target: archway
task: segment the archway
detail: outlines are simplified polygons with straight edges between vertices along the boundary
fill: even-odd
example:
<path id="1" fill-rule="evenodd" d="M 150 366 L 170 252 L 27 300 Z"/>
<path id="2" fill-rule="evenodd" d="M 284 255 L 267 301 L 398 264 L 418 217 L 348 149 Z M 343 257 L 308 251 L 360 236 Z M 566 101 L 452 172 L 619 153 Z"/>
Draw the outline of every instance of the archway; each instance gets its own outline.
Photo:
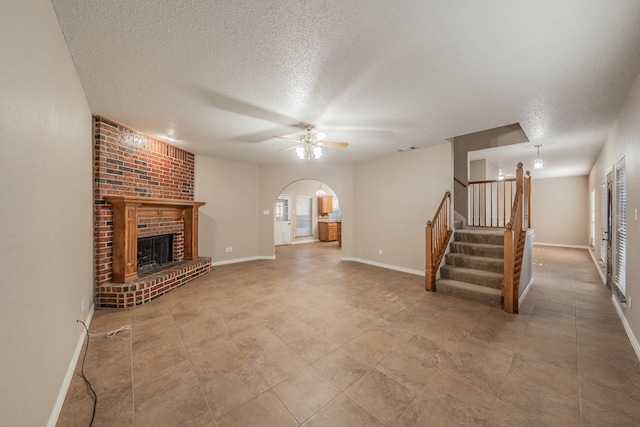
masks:
<path id="1" fill-rule="evenodd" d="M 334 242 L 339 248 L 341 245 L 341 210 L 339 197 L 332 188 L 322 181 L 311 179 L 300 179 L 292 182 L 285 186 L 279 193 L 274 202 L 274 246 L 315 242 L 319 241 Z"/>

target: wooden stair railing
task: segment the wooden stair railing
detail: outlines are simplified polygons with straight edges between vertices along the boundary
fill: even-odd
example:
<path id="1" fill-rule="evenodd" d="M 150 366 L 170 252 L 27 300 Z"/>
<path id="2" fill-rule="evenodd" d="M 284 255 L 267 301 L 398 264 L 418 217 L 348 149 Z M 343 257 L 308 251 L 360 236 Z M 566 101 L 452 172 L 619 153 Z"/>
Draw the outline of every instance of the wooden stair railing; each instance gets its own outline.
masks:
<path id="1" fill-rule="evenodd" d="M 527 178 L 524 177 L 523 168 L 523 164 L 519 162 L 516 172 L 516 190 L 511 211 L 510 222 L 506 224 L 504 235 L 504 269 L 502 285 L 503 310 L 509 313 L 518 313 L 519 289 L 519 284 L 525 245 L 526 230 L 531 227 L 531 220 L 530 216 L 531 208 L 531 194 L 530 171 L 526 172 Z"/>
<path id="2" fill-rule="evenodd" d="M 445 253 L 453 231 L 450 226 L 451 210 L 451 193 L 447 190 L 432 220 L 427 222 L 425 229 L 425 252 L 426 258 L 425 269 L 425 290 L 429 292 L 436 292 L 436 274 L 440 263 Z"/>
<path id="3" fill-rule="evenodd" d="M 453 178 L 455 182 L 459 184 L 464 188 L 466 189 L 468 186 L 468 184 L 466 184 L 461 180 L 455 177 Z"/>
<path id="4" fill-rule="evenodd" d="M 467 194 L 468 200 L 468 217 L 467 224 L 471 227 L 479 227 L 504 228 L 509 219 L 508 214 L 509 216 L 515 195 L 516 185 L 516 178 L 509 179 L 474 181 L 470 181 Z"/>

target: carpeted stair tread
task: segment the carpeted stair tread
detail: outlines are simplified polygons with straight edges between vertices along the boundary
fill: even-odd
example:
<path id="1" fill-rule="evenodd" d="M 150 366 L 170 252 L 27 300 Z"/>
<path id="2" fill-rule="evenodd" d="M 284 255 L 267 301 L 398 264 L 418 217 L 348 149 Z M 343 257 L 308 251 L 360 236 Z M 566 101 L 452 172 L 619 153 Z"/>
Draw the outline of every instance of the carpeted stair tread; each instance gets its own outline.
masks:
<path id="1" fill-rule="evenodd" d="M 479 243 L 498 245 L 504 245 L 504 231 L 497 231 L 493 229 L 488 230 L 484 229 L 470 229 L 465 229 L 457 230 L 454 234 L 454 240 L 458 242 Z"/>
<path id="2" fill-rule="evenodd" d="M 501 258 L 488 257 L 456 253 L 451 252 L 446 255 L 446 264 L 461 267 L 473 268 L 479 270 L 489 271 L 502 274 L 504 270 L 504 260 Z"/>
<path id="3" fill-rule="evenodd" d="M 492 244 L 476 243 L 454 241 L 450 243 L 450 252 L 456 253 L 480 256 L 503 259 L 504 253 L 504 247 Z"/>
<path id="4" fill-rule="evenodd" d="M 441 277 L 447 279 L 451 279 L 469 283 L 481 286 L 490 287 L 496 289 L 501 289 L 503 274 L 494 272 L 450 265 L 443 265 L 440 270 Z"/>
<path id="5" fill-rule="evenodd" d="M 496 307 L 501 307 L 501 289 L 495 289 L 455 280 L 441 278 L 436 281 L 437 292 L 447 295 L 460 298 L 474 301 Z"/>

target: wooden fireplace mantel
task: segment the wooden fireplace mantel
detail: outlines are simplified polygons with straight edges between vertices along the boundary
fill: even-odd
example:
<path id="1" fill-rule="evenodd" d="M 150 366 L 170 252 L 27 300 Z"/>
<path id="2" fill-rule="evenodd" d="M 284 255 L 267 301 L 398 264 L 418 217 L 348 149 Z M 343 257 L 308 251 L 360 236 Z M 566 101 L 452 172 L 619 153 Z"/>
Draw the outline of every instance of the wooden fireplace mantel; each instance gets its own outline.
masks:
<path id="1" fill-rule="evenodd" d="M 195 260 L 198 256 L 198 209 L 206 203 L 187 200 L 151 198 L 112 195 L 103 198 L 113 206 L 113 257 L 112 280 L 117 283 L 126 283 L 138 278 L 137 269 L 137 224 L 139 219 L 162 218 L 182 218 L 184 222 L 184 260 Z"/>

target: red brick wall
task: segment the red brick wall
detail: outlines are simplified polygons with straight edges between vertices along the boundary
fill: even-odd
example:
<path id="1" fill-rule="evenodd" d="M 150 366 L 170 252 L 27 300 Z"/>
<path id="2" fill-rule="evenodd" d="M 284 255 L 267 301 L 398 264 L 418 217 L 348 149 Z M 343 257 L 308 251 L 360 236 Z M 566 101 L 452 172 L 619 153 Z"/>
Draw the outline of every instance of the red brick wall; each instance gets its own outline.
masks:
<path id="1" fill-rule="evenodd" d="M 111 205 L 104 201 L 105 195 L 124 195 L 141 197 L 194 200 L 194 154 L 138 133 L 102 117 L 94 117 L 94 224 L 96 287 L 111 281 L 112 253 L 113 214 Z M 163 234 L 174 233 L 174 260 L 179 261 L 183 259 L 184 248 L 183 221 L 180 219 L 142 220 L 138 225 L 140 237 L 145 237 Z"/>

